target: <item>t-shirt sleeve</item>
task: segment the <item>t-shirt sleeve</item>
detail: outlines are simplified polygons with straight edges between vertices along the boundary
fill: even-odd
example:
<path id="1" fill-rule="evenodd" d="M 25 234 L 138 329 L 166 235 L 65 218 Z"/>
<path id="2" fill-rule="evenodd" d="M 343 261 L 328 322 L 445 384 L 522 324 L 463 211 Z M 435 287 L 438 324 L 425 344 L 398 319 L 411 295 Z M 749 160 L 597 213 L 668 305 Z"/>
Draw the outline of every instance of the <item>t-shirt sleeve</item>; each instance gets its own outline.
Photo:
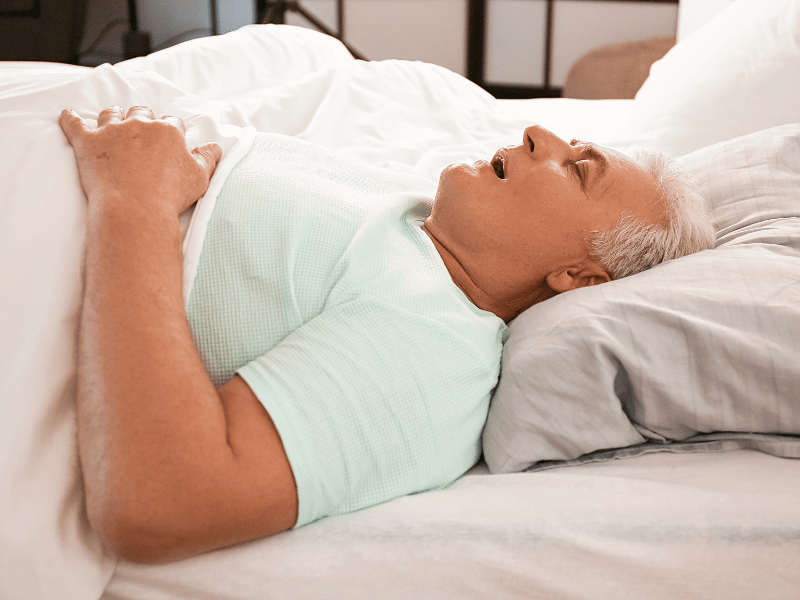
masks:
<path id="1" fill-rule="evenodd" d="M 451 319 L 445 324 L 433 317 L 416 314 L 372 297 L 361 297 L 326 310 L 292 333 L 274 348 L 238 371 L 267 409 L 281 437 L 296 480 L 299 499 L 298 527 L 325 516 L 353 511 L 403 495 L 448 485 L 472 466 L 480 456 L 480 435 L 487 413 L 490 394 L 497 381 L 499 362 L 498 345 L 476 343 L 476 338 L 464 333 L 476 324 L 466 317 Z"/>

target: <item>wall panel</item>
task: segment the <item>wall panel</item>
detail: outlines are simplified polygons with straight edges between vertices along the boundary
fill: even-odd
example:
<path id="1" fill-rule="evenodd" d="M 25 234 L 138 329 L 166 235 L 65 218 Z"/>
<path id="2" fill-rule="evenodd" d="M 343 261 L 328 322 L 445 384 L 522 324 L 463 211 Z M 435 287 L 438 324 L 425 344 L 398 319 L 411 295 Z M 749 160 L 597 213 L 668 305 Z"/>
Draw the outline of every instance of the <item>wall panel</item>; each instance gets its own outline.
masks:
<path id="1" fill-rule="evenodd" d="M 484 78 L 487 82 L 501 84 L 512 84 L 523 82 L 533 85 L 544 85 L 544 76 L 547 3 L 543 0 L 488 0 L 486 22 L 486 46 Z"/>

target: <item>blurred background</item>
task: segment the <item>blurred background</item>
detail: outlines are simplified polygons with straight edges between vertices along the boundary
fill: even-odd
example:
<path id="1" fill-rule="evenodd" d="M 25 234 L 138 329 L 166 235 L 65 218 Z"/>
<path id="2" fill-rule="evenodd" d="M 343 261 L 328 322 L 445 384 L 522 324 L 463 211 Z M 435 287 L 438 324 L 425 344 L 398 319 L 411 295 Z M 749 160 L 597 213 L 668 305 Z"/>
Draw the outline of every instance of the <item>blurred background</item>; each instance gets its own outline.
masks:
<path id="1" fill-rule="evenodd" d="M 92 66 L 158 50 L 195 37 L 225 33 L 249 23 L 270 21 L 314 28 L 316 23 L 344 40 L 355 54 L 370 60 L 396 59 L 417 60 L 438 64 L 465 76 L 497 96 L 509 98 L 551 97 L 600 98 L 631 98 L 647 76 L 650 65 L 674 44 L 678 20 L 678 0 L 300 0 L 296 2 L 281 0 L 0 0 L 0 60 L 31 60 L 66 62 Z"/>

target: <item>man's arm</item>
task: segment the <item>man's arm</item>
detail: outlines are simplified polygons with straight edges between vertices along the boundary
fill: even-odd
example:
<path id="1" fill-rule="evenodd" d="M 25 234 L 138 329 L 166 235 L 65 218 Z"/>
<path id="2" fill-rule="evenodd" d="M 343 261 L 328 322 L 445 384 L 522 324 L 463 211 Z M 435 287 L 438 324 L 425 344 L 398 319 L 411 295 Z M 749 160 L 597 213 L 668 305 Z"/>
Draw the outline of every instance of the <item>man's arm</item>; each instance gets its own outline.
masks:
<path id="1" fill-rule="evenodd" d="M 237 376 L 219 390 L 214 388 L 193 345 L 182 297 L 182 254 L 178 215 L 204 193 L 221 153 L 217 145 L 206 145 L 191 153 L 186 149 L 182 122 L 169 116 L 157 121 L 145 107 L 133 107 L 124 118 L 119 107 L 101 112 L 96 131 L 71 111 L 62 112 L 60 123 L 75 152 L 83 187 L 89 201 L 86 258 L 85 298 L 81 317 L 78 386 L 78 441 L 90 522 L 109 550 L 126 559 L 145 562 L 164 562 L 270 535 L 290 528 L 297 519 L 297 494 L 292 473 L 278 434 L 268 414 L 247 385 Z"/>

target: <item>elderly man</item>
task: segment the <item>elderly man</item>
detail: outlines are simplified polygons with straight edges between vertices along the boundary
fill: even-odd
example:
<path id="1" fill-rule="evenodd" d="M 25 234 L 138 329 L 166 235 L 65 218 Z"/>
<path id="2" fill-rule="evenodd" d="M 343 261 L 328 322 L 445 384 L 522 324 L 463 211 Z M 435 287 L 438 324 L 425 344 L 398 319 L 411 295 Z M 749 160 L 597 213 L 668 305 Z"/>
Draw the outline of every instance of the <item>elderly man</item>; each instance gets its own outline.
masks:
<path id="1" fill-rule="evenodd" d="M 213 143 L 188 152 L 180 118 L 157 118 L 145 107 L 103 110 L 94 130 L 72 111 L 63 111 L 60 123 L 75 152 L 82 184 L 89 202 L 85 294 L 80 331 L 78 410 L 79 447 L 90 522 L 111 551 L 132 561 L 163 562 L 275 534 L 325 516 L 355 510 L 405 494 L 448 485 L 480 457 L 479 436 L 498 373 L 505 323 L 533 304 L 572 289 L 598 284 L 713 245 L 713 234 L 700 199 L 668 162 L 650 155 L 639 160 L 581 141 L 566 143 L 539 126 L 525 129 L 521 145 L 500 149 L 490 161 L 447 167 L 433 199 L 414 176 L 369 167 L 292 138 L 258 134 L 246 156 L 232 169 L 215 203 L 188 306 L 182 297 L 182 249 L 178 215 L 203 195 L 222 153 Z"/>

